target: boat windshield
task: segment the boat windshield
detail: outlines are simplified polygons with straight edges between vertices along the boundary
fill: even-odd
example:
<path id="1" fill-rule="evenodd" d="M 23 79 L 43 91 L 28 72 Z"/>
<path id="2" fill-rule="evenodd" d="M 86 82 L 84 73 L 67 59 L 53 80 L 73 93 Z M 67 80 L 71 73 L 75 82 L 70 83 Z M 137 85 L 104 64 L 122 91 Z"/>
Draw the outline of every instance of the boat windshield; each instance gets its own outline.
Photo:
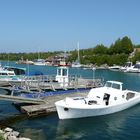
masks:
<path id="1" fill-rule="evenodd" d="M 111 87 L 116 89 L 120 89 L 121 88 L 120 84 L 110 82 L 106 82 L 105 87 Z"/>
<path id="2" fill-rule="evenodd" d="M 106 81 L 105 87 L 111 87 L 111 84 L 113 83 L 107 82 Z"/>
<path id="3" fill-rule="evenodd" d="M 130 62 L 126 62 L 124 66 L 125 67 L 131 67 L 132 65 L 132 63 Z"/>
<path id="4" fill-rule="evenodd" d="M 112 88 L 119 89 L 120 89 L 120 84 L 118 84 L 112 83 Z"/>
<path id="5" fill-rule="evenodd" d="M 134 68 L 136 68 L 140 69 L 140 64 L 136 64 L 135 63 Z"/>

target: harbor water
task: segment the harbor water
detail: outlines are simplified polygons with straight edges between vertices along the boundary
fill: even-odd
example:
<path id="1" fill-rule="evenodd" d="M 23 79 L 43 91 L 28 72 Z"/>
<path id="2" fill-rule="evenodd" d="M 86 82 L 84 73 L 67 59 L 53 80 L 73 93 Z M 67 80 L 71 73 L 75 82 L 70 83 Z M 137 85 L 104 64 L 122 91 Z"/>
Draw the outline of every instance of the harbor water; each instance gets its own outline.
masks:
<path id="1" fill-rule="evenodd" d="M 33 140 L 93 140 L 91 139 L 98 140 L 126 140 L 130 139 L 139 140 L 140 138 L 139 130 L 140 126 L 140 104 L 126 110 L 116 113 L 104 116 L 77 119 L 65 120 L 59 120 L 57 113 L 53 113 L 47 116 L 43 116 L 31 118 L 27 118 L 26 116 L 20 114 L 20 113 L 12 104 L 12 102 L 0 101 L 0 126 L 5 125 L 13 128 L 21 133 L 21 135 L 32 139 Z M 140 74 L 136 73 L 126 73 L 114 71 L 106 70 L 95 70 L 95 71 L 87 69 L 75 68 L 70 68 L 70 74 L 77 74 L 81 75 L 86 78 L 91 78 L 95 77 L 98 78 L 102 78 L 104 81 L 109 80 L 115 80 L 120 81 L 124 83 L 124 88 L 132 90 L 140 91 Z M 56 67 L 45 66 L 21 65 L 17 65 L 12 62 L 11 65 L 15 65 L 20 67 L 24 67 L 28 69 L 27 74 L 32 74 L 36 72 L 48 75 L 56 75 Z M 1 90 L 0 92 L 5 92 Z"/>

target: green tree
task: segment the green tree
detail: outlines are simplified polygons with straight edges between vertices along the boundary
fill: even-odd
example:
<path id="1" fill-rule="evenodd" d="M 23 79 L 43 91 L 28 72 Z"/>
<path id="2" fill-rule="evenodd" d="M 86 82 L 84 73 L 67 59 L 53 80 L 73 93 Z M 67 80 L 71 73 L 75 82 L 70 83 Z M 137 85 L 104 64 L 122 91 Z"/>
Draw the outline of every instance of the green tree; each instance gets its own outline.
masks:
<path id="1" fill-rule="evenodd" d="M 123 53 L 128 54 L 132 52 L 133 50 L 133 45 L 131 40 L 126 36 L 121 39 L 120 38 L 115 41 L 115 43 L 110 46 L 109 50 L 109 54 L 119 54 Z"/>
<path id="2" fill-rule="evenodd" d="M 114 54 L 120 54 L 121 52 L 121 39 L 120 38 L 116 40 L 115 43 L 110 46 L 109 50 L 109 54 L 113 55 Z"/>
<path id="3" fill-rule="evenodd" d="M 102 54 L 106 54 L 108 50 L 109 49 L 102 44 L 101 44 L 99 45 L 98 45 L 94 48 L 93 53 L 96 54 L 101 55 Z"/>
<path id="4" fill-rule="evenodd" d="M 132 52 L 133 50 L 133 45 L 131 40 L 126 36 L 122 38 L 121 43 L 121 49 L 122 51 L 120 52 L 128 54 Z"/>

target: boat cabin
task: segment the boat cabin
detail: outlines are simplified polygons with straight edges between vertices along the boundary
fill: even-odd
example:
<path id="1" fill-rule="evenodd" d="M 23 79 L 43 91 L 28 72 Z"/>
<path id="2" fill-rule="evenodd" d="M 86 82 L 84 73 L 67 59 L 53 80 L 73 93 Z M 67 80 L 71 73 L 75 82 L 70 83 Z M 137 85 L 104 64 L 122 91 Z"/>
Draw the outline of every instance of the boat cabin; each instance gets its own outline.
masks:
<path id="1" fill-rule="evenodd" d="M 0 76 L 15 76 L 15 75 L 14 71 L 2 70 L 0 72 Z"/>
<path id="2" fill-rule="evenodd" d="M 56 82 L 57 80 L 59 84 L 60 82 L 60 86 L 63 87 L 67 87 L 68 86 L 69 78 L 68 71 L 69 73 L 68 68 L 69 67 L 58 67 L 57 69 Z"/>
<path id="3" fill-rule="evenodd" d="M 4 70 L 13 71 L 14 71 L 15 75 L 25 75 L 26 73 L 26 68 L 22 68 L 10 66 L 6 66 L 5 65 Z"/>
<path id="4" fill-rule="evenodd" d="M 126 62 L 124 65 L 124 67 L 132 67 L 133 66 L 132 62 Z"/>
<path id="5" fill-rule="evenodd" d="M 94 89 L 91 90 L 88 95 L 88 100 L 91 102 L 93 100 L 97 102 L 97 104 L 101 104 L 105 105 L 103 104 L 107 105 L 112 104 L 110 105 L 117 104 L 119 102 L 126 100 L 126 95 L 124 91 L 122 89 L 122 85 L 123 83 L 116 81 L 107 81 L 104 87 L 102 87 Z"/>

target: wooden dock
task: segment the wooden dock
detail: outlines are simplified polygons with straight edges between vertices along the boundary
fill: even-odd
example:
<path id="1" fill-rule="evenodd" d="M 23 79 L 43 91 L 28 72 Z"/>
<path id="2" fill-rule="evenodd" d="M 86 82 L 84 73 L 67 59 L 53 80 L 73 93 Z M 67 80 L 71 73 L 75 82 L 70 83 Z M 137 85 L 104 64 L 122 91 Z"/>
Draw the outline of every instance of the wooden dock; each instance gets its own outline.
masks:
<path id="1" fill-rule="evenodd" d="M 72 89 L 67 90 L 67 89 L 64 90 L 63 88 L 62 93 L 58 89 L 58 94 L 52 94 L 51 92 L 52 95 L 41 97 L 33 98 L 29 98 L 22 96 L 14 96 L 14 92 L 13 87 L 6 87 L 8 88 L 3 87 L 2 89 L 3 89 L 7 90 L 10 95 L 4 95 L 0 94 L 0 100 L 4 100 L 11 101 L 18 103 L 22 103 L 24 104 L 24 106 L 20 106 L 22 112 L 25 112 L 29 117 L 34 116 L 42 115 L 43 114 L 47 115 L 48 113 L 55 112 L 56 110 L 55 106 L 55 102 L 66 98 L 67 97 L 82 97 L 87 96 L 88 92 L 91 89 L 88 87 L 84 87 L 85 90 L 82 90 L 75 88 L 71 90 Z M 22 93 L 22 91 L 26 93 L 27 92 L 31 93 L 27 90 L 18 89 L 16 90 Z M 24 103 L 28 103 L 28 107 L 27 105 L 26 107 Z M 67 92 L 67 91 L 71 91 L 69 92 Z M 83 84 L 82 87 L 83 89 Z M 69 88 L 71 88 L 70 86 Z M 97 86 L 98 88 L 98 85 Z"/>
<path id="2" fill-rule="evenodd" d="M 49 96 L 43 99 L 45 103 L 40 105 L 34 105 L 26 106 L 22 106 L 21 109 L 24 113 L 25 111 L 29 117 L 41 115 L 43 114 L 43 115 L 45 114 L 46 115 L 52 112 L 56 112 L 55 102 L 63 99 L 67 97 L 79 97 L 77 96 L 83 97 L 87 96 L 87 92 L 78 92 L 74 93 L 71 93 L 67 94 L 57 95 Z"/>
<path id="3" fill-rule="evenodd" d="M 69 75 L 69 72 L 68 67 L 58 67 L 57 69 L 57 73 L 54 77 L 54 75 L 49 75 L 29 76 L 25 76 L 22 80 L 17 82 L 17 81 L 12 80 L 10 83 L 11 87 L 2 87 L 2 89 L 5 89 L 9 95 L 1 95 L 0 93 L 0 100 L 4 100 L 11 101 L 24 104 L 24 106 L 21 106 L 21 110 L 27 113 L 29 117 L 30 116 L 33 116 L 43 114 L 48 114 L 48 113 L 56 111 L 55 104 L 55 102 L 63 99 L 67 97 L 71 97 L 86 96 L 89 89 L 102 86 L 102 80 L 100 79 L 90 79 L 84 78 L 80 75 Z M 28 106 L 26 106 L 25 107 L 25 103 L 28 103 Z M 29 104 L 35 104 L 30 106 L 29 105 Z M 22 94 L 19 97 L 18 94 Z M 86 89 L 84 90 L 79 90 L 81 89 Z M 56 94 L 53 92 L 57 92 Z"/>

